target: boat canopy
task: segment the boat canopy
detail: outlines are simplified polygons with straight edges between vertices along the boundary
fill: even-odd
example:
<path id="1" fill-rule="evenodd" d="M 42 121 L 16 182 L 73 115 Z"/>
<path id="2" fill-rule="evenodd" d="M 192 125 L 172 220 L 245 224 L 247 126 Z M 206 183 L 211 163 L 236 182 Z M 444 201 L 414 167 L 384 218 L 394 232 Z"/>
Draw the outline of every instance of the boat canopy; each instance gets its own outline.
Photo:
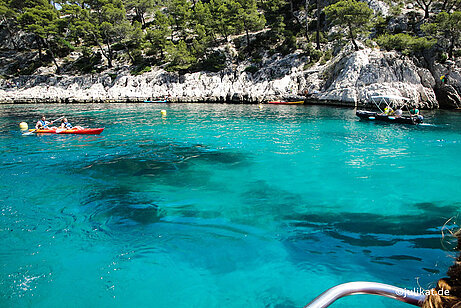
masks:
<path id="1" fill-rule="evenodd" d="M 382 112 L 384 112 L 382 107 L 383 103 L 385 107 L 390 107 L 391 104 L 395 106 L 400 107 L 405 104 L 404 103 L 411 101 L 409 98 L 399 96 L 395 95 L 383 95 L 381 96 L 372 96 L 371 99 L 372 103 Z"/>
<path id="2" fill-rule="evenodd" d="M 383 96 L 372 96 L 371 98 L 372 100 L 381 99 L 398 100 L 410 101 L 410 99 L 408 98 L 403 97 L 395 95 L 385 95 Z"/>

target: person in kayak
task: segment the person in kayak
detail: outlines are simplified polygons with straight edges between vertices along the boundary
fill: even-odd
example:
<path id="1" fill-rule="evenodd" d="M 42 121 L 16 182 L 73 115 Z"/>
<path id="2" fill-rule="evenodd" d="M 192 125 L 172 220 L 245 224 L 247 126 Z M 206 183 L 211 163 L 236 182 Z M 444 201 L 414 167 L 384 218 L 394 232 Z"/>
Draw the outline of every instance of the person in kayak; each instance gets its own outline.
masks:
<path id="1" fill-rule="evenodd" d="M 38 129 L 56 129 L 56 127 L 54 127 L 50 128 L 49 125 L 50 125 L 54 122 L 52 121 L 50 122 L 46 121 L 46 117 L 43 115 L 40 120 L 36 123 L 35 127 L 36 131 Z"/>
<path id="2" fill-rule="evenodd" d="M 82 127 L 80 126 L 72 126 L 72 124 L 68 122 L 67 118 L 63 118 L 61 121 L 61 125 L 60 128 L 63 129 L 72 129 L 72 128 L 80 130 L 85 128 Z"/>

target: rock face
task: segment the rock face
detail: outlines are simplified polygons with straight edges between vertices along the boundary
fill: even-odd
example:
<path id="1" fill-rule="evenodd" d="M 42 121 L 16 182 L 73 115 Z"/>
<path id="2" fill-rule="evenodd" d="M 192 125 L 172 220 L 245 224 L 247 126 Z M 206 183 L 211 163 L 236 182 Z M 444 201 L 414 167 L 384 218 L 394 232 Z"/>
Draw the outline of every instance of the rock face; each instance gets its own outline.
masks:
<path id="1" fill-rule="evenodd" d="M 248 69 L 249 63 L 244 63 L 238 66 L 231 66 L 221 72 L 213 73 L 198 72 L 181 75 L 158 69 L 139 76 L 132 76 L 127 67 L 97 75 L 70 76 L 66 75 L 30 76 L 23 76 L 10 80 L 0 80 L 0 102 L 44 102 L 49 101 L 66 102 L 107 101 L 142 101 L 146 99 L 169 96 L 171 101 L 184 102 L 207 102 L 254 103 L 272 100 L 298 100 L 307 98 L 310 102 L 354 106 L 366 103 L 371 96 L 391 94 L 409 97 L 420 107 L 439 108 L 433 89 L 436 82 L 428 70 L 416 67 L 412 61 L 395 53 L 369 49 L 365 49 L 357 52 L 343 52 L 322 67 L 318 65 L 305 69 L 306 57 L 298 53 L 283 57 L 275 55 L 262 61 L 256 73 L 250 73 Z"/>
<path id="2" fill-rule="evenodd" d="M 353 53 L 349 56 L 344 57 L 338 56 L 323 73 L 327 79 L 322 92 L 317 95 L 319 100 L 348 102 L 360 105 L 369 101 L 371 96 L 382 95 L 395 95 L 410 98 L 414 103 L 420 107 L 429 108 L 438 108 L 438 104 L 432 87 L 435 86 L 435 81 L 429 70 L 416 67 L 414 63 L 407 58 L 403 58 L 394 52 L 382 52 L 377 50 L 365 49 Z"/>
<path id="3" fill-rule="evenodd" d="M 460 108 L 461 106 L 461 98 L 453 86 L 449 85 L 441 85 L 435 89 L 435 93 L 442 109 L 453 109 Z"/>
<path id="4" fill-rule="evenodd" d="M 449 63 L 443 64 L 445 65 L 439 64 L 435 65 L 432 69 L 436 81 L 436 85 L 434 89 L 441 108 L 447 109 L 460 108 L 461 106 L 461 99 L 460 95 L 461 91 L 461 70 L 458 68 L 460 63 L 459 62 L 457 66 L 455 63 L 447 61 Z M 443 75 L 445 77 L 443 81 L 441 79 Z"/>

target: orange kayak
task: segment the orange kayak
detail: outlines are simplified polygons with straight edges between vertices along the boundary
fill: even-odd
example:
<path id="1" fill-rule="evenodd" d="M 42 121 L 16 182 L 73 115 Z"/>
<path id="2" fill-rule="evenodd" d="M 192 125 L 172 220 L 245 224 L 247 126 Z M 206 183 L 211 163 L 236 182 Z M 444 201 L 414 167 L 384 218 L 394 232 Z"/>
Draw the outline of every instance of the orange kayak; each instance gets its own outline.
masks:
<path id="1" fill-rule="evenodd" d="M 292 102 L 280 101 L 271 101 L 267 103 L 272 104 L 286 104 L 284 105 L 293 104 L 304 104 L 304 101 L 296 101 Z"/>
<path id="2" fill-rule="evenodd" d="M 97 135 L 101 134 L 104 129 L 105 128 L 95 128 L 79 129 L 74 128 L 70 129 L 63 130 L 59 129 L 38 129 L 40 130 L 29 129 L 30 132 L 33 132 L 39 134 L 84 134 Z"/>

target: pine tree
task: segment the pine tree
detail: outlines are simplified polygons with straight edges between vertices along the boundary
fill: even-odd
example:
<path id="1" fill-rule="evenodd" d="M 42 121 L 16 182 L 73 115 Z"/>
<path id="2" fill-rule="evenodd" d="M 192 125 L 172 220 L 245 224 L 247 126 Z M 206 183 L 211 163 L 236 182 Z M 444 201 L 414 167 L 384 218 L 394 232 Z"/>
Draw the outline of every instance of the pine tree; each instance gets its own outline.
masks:
<path id="1" fill-rule="evenodd" d="M 126 9 L 129 11 L 133 10 L 135 13 L 134 21 L 138 21 L 144 27 L 146 23 L 145 20 L 145 14 L 150 12 L 154 9 L 155 5 L 155 4 L 154 0 L 129 0 L 125 2 Z"/>
<path id="2" fill-rule="evenodd" d="M 239 0 L 240 7 L 238 9 L 238 15 L 239 17 L 238 22 L 239 30 L 244 30 L 246 35 L 247 45 L 248 50 L 251 54 L 251 45 L 249 32 L 254 31 L 261 30 L 265 25 L 265 20 L 264 15 L 260 14 L 257 9 L 256 0 Z"/>
<path id="3" fill-rule="evenodd" d="M 0 0 L 0 21 L 4 24 L 14 48 L 18 50 L 18 46 L 14 38 L 13 29 L 14 25 L 16 21 L 17 15 L 14 10 L 11 9 L 8 4 L 5 0 Z"/>
<path id="4" fill-rule="evenodd" d="M 43 46 L 49 53 L 56 68 L 56 72 L 60 73 L 60 68 L 57 63 L 55 54 L 50 42 L 54 38 L 58 37 L 60 34 L 58 30 L 58 13 L 54 7 L 47 3 L 42 3 L 31 7 L 22 7 L 23 13 L 19 16 L 18 20 L 22 28 L 26 31 L 35 35 L 37 43 L 39 47 L 39 56 L 42 60 L 41 49 Z"/>
<path id="5" fill-rule="evenodd" d="M 342 0 L 325 8 L 325 12 L 332 25 L 336 25 L 340 27 L 340 31 L 346 31 L 348 36 L 357 52 L 359 49 L 356 40 L 358 35 L 367 31 L 371 25 L 371 19 L 373 15 L 373 11 L 369 8 L 367 4 L 363 2 L 358 2 L 354 0 Z"/>
<path id="6" fill-rule="evenodd" d="M 156 55 L 160 52 L 161 58 L 164 59 L 164 53 L 168 39 L 171 35 L 170 23 L 171 25 L 170 19 L 166 15 L 159 11 L 158 10 L 155 14 L 154 20 L 147 30 L 146 33 L 146 38 L 150 43 L 150 48 L 152 52 Z"/>
<path id="7" fill-rule="evenodd" d="M 446 46 L 448 50 L 448 57 L 453 58 L 455 48 L 460 45 L 461 33 L 461 11 L 456 11 L 452 13 L 442 12 L 437 15 L 434 23 L 425 24 L 421 26 L 422 30 L 438 39 L 442 46 Z"/>

